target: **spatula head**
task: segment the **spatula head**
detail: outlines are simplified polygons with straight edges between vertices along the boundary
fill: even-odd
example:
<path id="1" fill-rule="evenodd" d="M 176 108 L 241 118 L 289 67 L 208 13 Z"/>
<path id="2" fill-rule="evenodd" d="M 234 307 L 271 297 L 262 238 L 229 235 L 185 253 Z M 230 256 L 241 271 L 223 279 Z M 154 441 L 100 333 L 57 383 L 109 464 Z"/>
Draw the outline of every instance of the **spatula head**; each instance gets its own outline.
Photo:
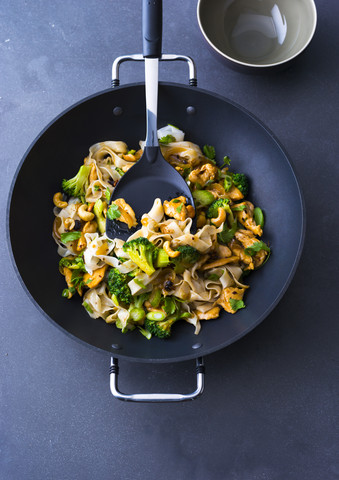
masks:
<path id="1" fill-rule="evenodd" d="M 111 202 L 118 198 L 122 198 L 131 206 L 135 213 L 138 225 L 130 230 L 125 223 L 115 220 L 106 219 L 106 234 L 110 239 L 117 238 L 125 240 L 137 230 L 141 228 L 140 220 L 142 215 L 150 210 L 156 198 L 160 198 L 162 202 L 180 196 L 186 197 L 188 204 L 194 205 L 192 194 L 187 184 L 180 174 L 163 158 L 159 147 L 145 147 L 144 152 L 140 160 L 127 171 L 119 181 L 115 188 L 111 198 Z"/>

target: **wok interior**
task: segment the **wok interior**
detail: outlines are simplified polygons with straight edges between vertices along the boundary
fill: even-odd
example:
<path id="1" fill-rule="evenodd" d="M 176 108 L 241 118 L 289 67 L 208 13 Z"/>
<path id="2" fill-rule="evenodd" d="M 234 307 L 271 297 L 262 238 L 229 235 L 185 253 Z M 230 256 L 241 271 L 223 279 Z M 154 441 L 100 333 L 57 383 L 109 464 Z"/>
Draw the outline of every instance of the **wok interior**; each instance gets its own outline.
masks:
<path id="1" fill-rule="evenodd" d="M 264 210 L 266 218 L 264 238 L 272 247 L 272 255 L 264 268 L 247 277 L 250 287 L 245 296 L 246 308 L 232 315 L 223 312 L 218 320 L 203 321 L 201 333 L 195 337 L 193 327 L 182 321 L 174 327 L 172 337 L 166 341 L 155 338 L 148 341 L 136 331 L 126 334 L 101 320 L 89 318 L 78 297 L 68 301 L 60 295 L 64 287 L 64 278 L 58 271 L 58 256 L 51 232 L 54 219 L 52 197 L 60 188 L 62 178 L 69 178 L 75 174 L 92 144 L 106 140 L 123 140 L 132 148 L 138 148 L 138 141 L 145 137 L 144 85 L 132 85 L 101 93 L 86 100 L 64 113 L 43 132 L 25 156 L 13 187 L 9 216 L 9 231 L 14 259 L 21 277 L 32 297 L 50 319 L 70 334 L 91 345 L 132 360 L 161 362 L 185 360 L 210 353 L 224 347 L 244 335 L 264 319 L 280 299 L 292 276 L 300 253 L 303 236 L 303 207 L 298 184 L 284 152 L 264 127 L 244 111 L 221 98 L 198 89 L 170 84 L 159 84 L 159 127 L 171 122 L 186 132 L 185 138 L 202 146 L 207 143 L 215 146 L 218 158 L 229 155 L 232 170 L 248 174 L 251 184 L 249 199 Z M 124 111 L 120 116 L 113 115 L 113 109 L 118 106 Z M 187 106 L 195 106 L 196 114 L 187 114 Z M 201 348 L 191 348 L 199 343 Z M 118 351 L 112 345 L 119 346 Z"/>

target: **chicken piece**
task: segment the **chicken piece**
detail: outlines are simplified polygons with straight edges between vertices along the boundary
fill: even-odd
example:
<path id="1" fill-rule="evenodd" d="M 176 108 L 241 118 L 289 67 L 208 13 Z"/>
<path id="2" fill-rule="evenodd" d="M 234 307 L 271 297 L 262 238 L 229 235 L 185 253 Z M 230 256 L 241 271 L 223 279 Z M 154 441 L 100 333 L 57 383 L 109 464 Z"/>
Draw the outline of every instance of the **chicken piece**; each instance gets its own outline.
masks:
<path id="1" fill-rule="evenodd" d="M 244 196 L 240 190 L 234 185 L 233 184 L 229 191 L 225 192 L 225 198 L 229 198 L 230 200 L 237 201 L 241 200 L 245 197 Z"/>
<path id="2" fill-rule="evenodd" d="M 85 285 L 89 288 L 93 288 L 97 286 L 103 279 L 108 266 L 106 263 L 104 266 L 96 270 L 91 274 L 87 273 L 84 274 L 83 280 Z"/>
<path id="3" fill-rule="evenodd" d="M 213 195 L 215 198 L 215 199 L 219 198 L 223 198 L 227 195 L 226 194 L 224 187 L 221 184 L 217 183 L 212 183 L 208 189 Z"/>
<path id="4" fill-rule="evenodd" d="M 221 308 L 216 306 L 206 312 L 201 312 L 197 311 L 195 312 L 199 320 L 205 320 L 214 319 L 219 317 L 220 309 Z"/>
<path id="5" fill-rule="evenodd" d="M 184 221 L 188 217 L 192 218 L 192 210 L 188 208 L 191 206 L 186 206 L 186 199 L 183 195 L 179 197 L 175 198 L 170 201 L 164 201 L 163 205 L 164 211 L 166 215 L 180 221 Z M 191 207 L 193 210 L 194 211 L 194 207 Z"/>
<path id="6" fill-rule="evenodd" d="M 247 270 L 254 270 L 254 267 L 253 258 L 245 253 L 244 248 L 236 239 L 233 239 L 229 244 L 229 246 L 231 250 L 233 255 L 239 257 L 240 261 L 247 265 L 246 271 Z"/>
<path id="7" fill-rule="evenodd" d="M 235 212 L 238 220 L 244 227 L 254 233 L 254 235 L 261 236 L 263 232 L 261 226 L 256 224 L 253 217 L 254 207 L 254 206 L 251 202 L 247 201 L 246 201 L 236 205 L 240 206 L 244 205 L 245 206 L 244 210 Z"/>
<path id="8" fill-rule="evenodd" d="M 137 223 L 134 211 L 133 210 L 130 206 L 130 205 L 126 203 L 124 199 L 120 198 L 116 199 L 113 203 L 117 205 L 119 209 L 120 214 L 121 214 L 119 218 L 117 218 L 117 220 L 127 224 L 129 229 L 130 228 L 137 226 Z"/>
<path id="9" fill-rule="evenodd" d="M 209 163 L 206 163 L 199 167 L 199 168 L 192 170 L 188 177 L 188 181 L 189 180 L 193 183 L 198 183 L 203 187 L 205 186 L 208 181 L 213 180 L 216 178 L 218 171 L 217 167 Z"/>
<path id="10" fill-rule="evenodd" d="M 233 309 L 230 302 L 231 299 L 236 300 L 242 300 L 245 290 L 245 288 L 235 287 L 228 287 L 224 288 L 217 303 L 223 307 L 225 311 L 232 314 L 236 313 L 237 310 Z"/>

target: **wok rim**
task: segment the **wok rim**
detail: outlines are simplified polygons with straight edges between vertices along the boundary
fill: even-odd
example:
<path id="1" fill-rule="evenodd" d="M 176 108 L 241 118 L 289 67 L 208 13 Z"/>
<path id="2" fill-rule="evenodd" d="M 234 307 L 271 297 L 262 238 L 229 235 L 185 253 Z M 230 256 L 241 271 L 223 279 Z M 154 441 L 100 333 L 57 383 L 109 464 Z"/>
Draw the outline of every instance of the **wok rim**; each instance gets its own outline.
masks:
<path id="1" fill-rule="evenodd" d="M 241 105 L 219 94 L 201 88 L 170 82 L 159 82 L 159 85 L 174 87 L 191 90 L 192 88 L 197 92 L 214 97 L 233 106 L 249 117 L 256 123 L 271 137 L 283 154 L 293 176 L 296 184 L 300 201 L 301 213 L 301 228 L 299 242 L 293 264 L 289 274 L 276 297 L 267 309 L 244 331 L 234 336 L 223 343 L 213 347 L 207 348 L 202 354 L 199 348 L 187 355 L 168 358 L 154 358 L 134 357 L 124 354 L 120 354 L 118 350 L 109 351 L 88 343 L 65 329 L 49 316 L 38 303 L 30 292 L 21 275 L 15 259 L 11 241 L 10 226 L 10 209 L 15 185 L 23 164 L 31 151 L 35 145 L 44 134 L 54 123 L 76 107 L 96 97 L 115 91 L 144 85 L 144 81 L 143 82 L 131 83 L 118 87 L 105 89 L 90 95 L 69 106 L 51 120 L 37 135 L 26 150 L 16 169 L 11 183 L 7 200 L 6 211 L 6 237 L 9 254 L 13 267 L 21 285 L 28 297 L 36 308 L 48 321 L 65 334 L 79 343 L 96 351 L 124 360 L 139 363 L 174 363 L 192 360 L 202 356 L 204 357 L 223 349 L 232 344 L 238 341 L 249 333 L 267 318 L 281 300 L 286 292 L 296 272 L 302 253 L 305 241 L 306 227 L 306 211 L 304 197 L 298 177 L 293 166 L 290 156 L 279 140 L 275 135 L 258 117 Z M 196 339 L 199 340 L 199 334 Z"/>

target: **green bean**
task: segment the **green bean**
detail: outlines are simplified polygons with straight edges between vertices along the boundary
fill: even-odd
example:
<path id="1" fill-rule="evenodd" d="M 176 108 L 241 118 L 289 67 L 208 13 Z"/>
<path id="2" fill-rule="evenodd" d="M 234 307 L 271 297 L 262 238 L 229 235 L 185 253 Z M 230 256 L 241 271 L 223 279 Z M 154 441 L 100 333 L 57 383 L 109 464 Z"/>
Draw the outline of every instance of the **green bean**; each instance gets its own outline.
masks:
<path id="1" fill-rule="evenodd" d="M 254 219 L 256 224 L 261 226 L 262 229 L 264 225 L 264 215 L 262 211 L 259 207 L 256 207 L 254 210 Z"/>

